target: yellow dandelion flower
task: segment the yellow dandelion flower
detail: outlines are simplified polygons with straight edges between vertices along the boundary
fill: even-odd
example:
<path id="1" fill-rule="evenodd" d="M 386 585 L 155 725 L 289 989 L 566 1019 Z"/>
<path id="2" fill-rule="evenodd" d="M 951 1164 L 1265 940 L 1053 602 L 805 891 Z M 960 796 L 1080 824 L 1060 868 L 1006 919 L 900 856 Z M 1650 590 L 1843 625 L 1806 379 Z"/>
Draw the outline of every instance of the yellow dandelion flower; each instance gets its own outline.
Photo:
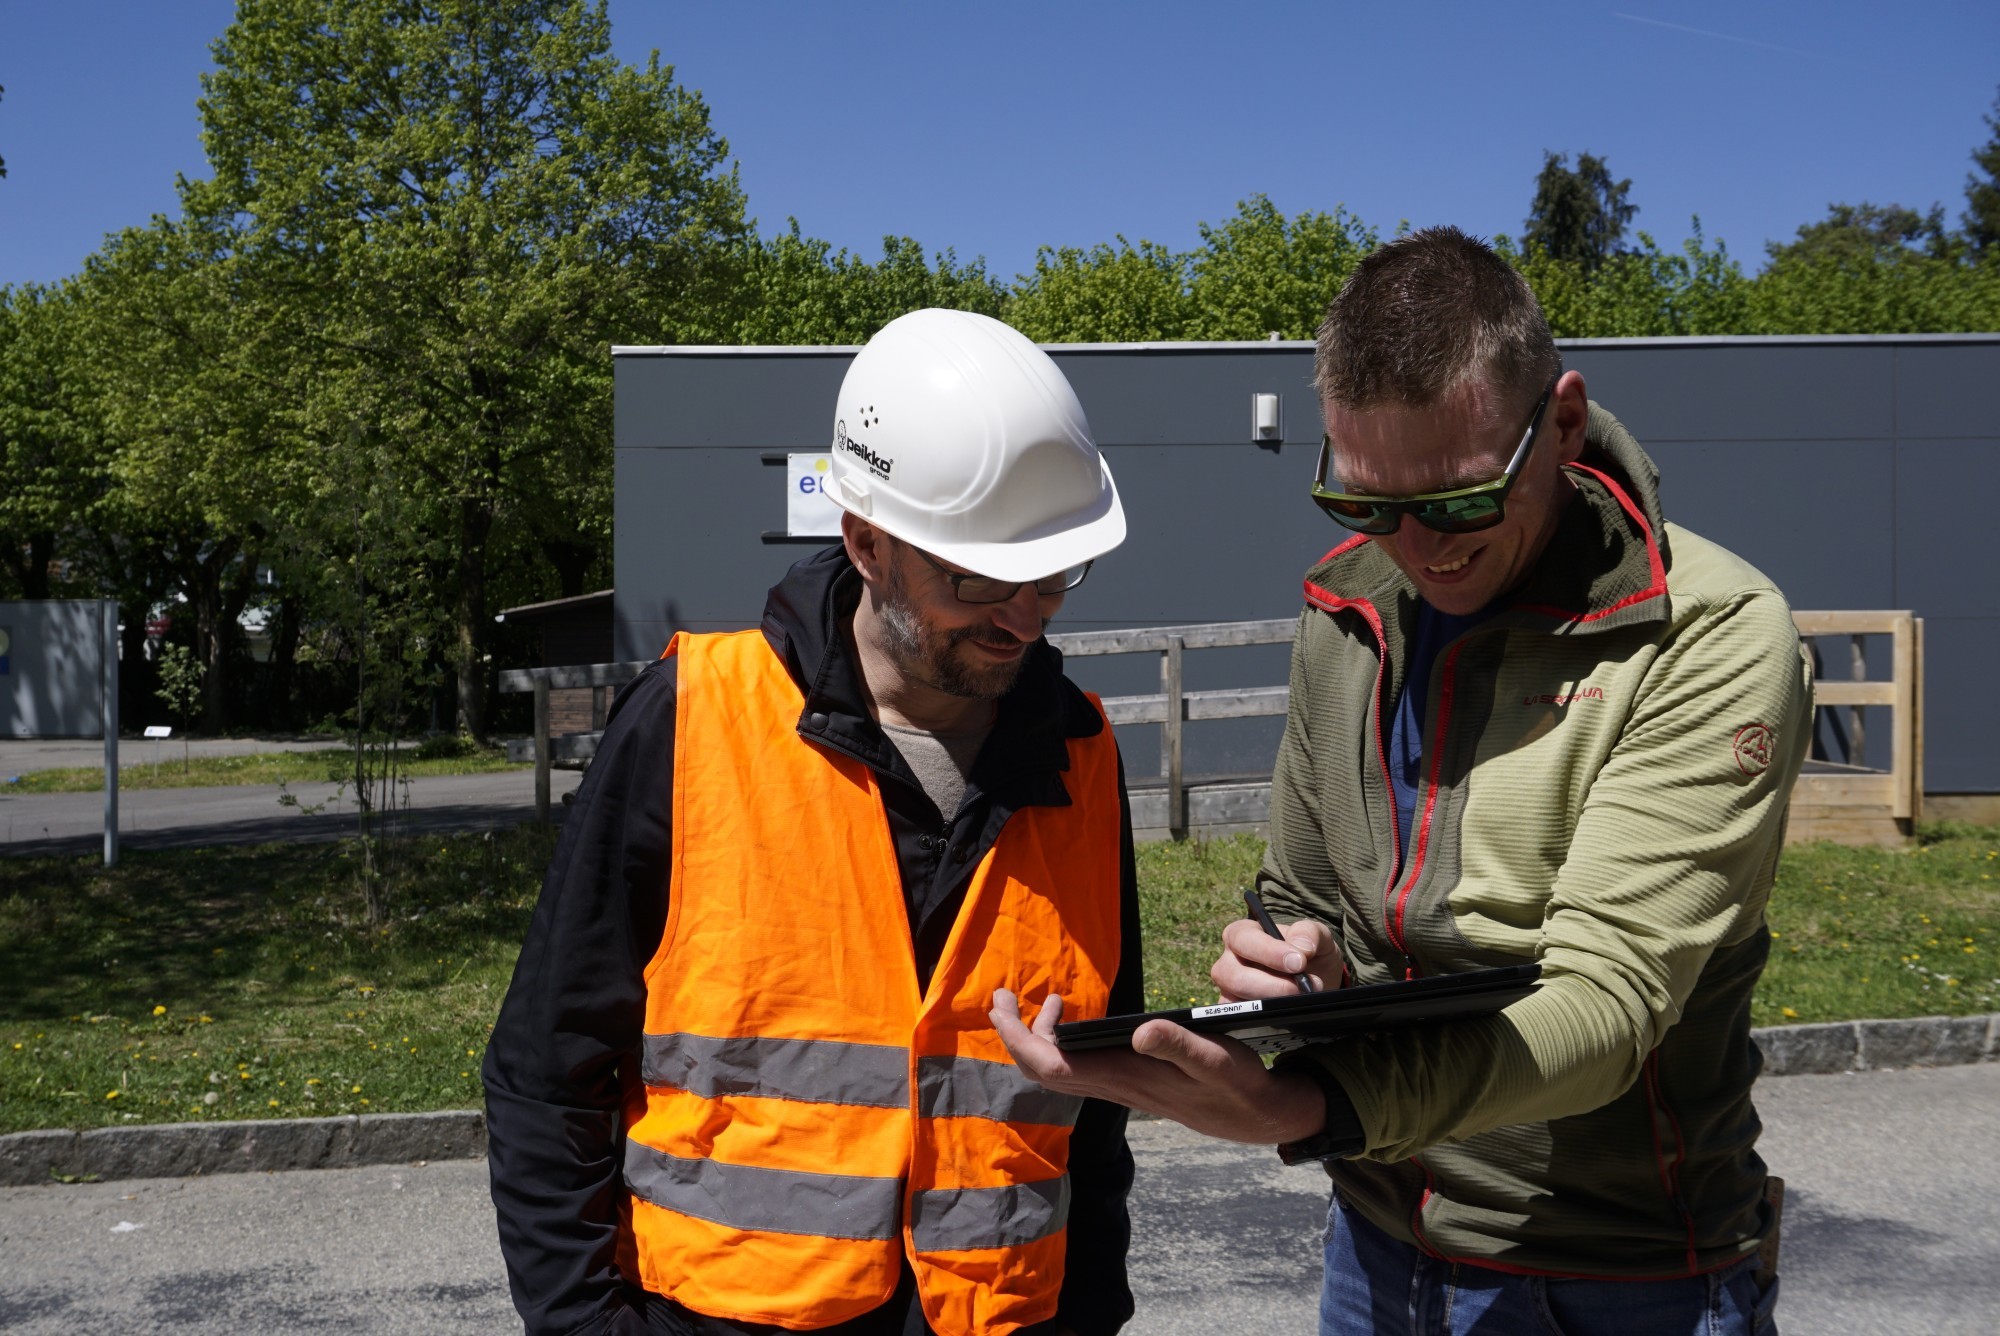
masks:
<path id="1" fill-rule="evenodd" d="M 166 1016 L 168 1009 L 165 1005 L 155 1005 L 151 1012 L 154 1017 Z"/>
<path id="2" fill-rule="evenodd" d="M 1790 1007 L 1784 1007 L 1781 1014 L 1788 1019 L 1796 1019 L 1799 1013 L 1794 1009 Z"/>
<path id="3" fill-rule="evenodd" d="M 105 1098 L 108 1100 L 114 1100 L 120 1097 L 120 1091 L 114 1089 L 106 1093 Z"/>

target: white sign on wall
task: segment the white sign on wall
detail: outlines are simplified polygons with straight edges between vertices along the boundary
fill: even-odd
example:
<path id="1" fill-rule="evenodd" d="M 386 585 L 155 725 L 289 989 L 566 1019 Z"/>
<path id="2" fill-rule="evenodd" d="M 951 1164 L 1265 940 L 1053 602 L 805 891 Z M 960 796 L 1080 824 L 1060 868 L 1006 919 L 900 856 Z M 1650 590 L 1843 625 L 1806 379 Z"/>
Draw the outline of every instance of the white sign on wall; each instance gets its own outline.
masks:
<path id="1" fill-rule="evenodd" d="M 830 478 L 831 455 L 823 453 L 794 452 L 787 454 L 786 481 L 786 533 L 793 536 L 838 537 L 842 510 L 827 498 L 825 488 Z"/>

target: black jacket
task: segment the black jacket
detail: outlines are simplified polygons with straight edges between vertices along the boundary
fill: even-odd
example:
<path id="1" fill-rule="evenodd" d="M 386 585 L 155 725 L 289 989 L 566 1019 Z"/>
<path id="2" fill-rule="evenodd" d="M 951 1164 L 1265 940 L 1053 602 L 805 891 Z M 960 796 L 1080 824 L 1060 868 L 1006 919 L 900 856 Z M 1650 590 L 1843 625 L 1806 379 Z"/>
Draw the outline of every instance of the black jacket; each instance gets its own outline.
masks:
<path id="1" fill-rule="evenodd" d="M 677 661 L 655 663 L 620 693 L 563 831 L 484 1062 L 492 1191 L 514 1300 L 530 1332 L 775 1333 L 696 1314 L 625 1283 L 615 1267 L 615 1243 L 621 1204 L 621 1092 L 636 1079 L 645 1001 L 642 971 L 661 940 L 667 912 Z M 973 871 L 1014 811 L 1032 805 L 1066 805 L 1067 737 L 1092 736 L 1105 725 L 1079 690 L 1062 675 L 1060 654 L 1043 641 L 1032 649 L 972 770 L 959 813 L 942 815 L 868 712 L 845 632 L 861 581 L 837 546 L 799 563 L 770 591 L 761 628 L 806 697 L 798 728 L 803 737 L 863 761 L 877 771 L 900 868 L 921 983 L 928 984 Z M 1115 1332 L 1133 1313 L 1125 1266 L 1132 1167 L 1122 1107 L 1087 1100 L 1072 1136 L 1067 1268 L 1055 1323 L 1087 1336 Z M 1122 834 L 1121 961 L 1108 1003 L 1111 1014 L 1143 1010 L 1136 883 L 1121 769 Z M 896 1296 L 875 1311 L 826 1330 L 844 1336 L 919 1336 L 926 1331 L 907 1262 Z"/>

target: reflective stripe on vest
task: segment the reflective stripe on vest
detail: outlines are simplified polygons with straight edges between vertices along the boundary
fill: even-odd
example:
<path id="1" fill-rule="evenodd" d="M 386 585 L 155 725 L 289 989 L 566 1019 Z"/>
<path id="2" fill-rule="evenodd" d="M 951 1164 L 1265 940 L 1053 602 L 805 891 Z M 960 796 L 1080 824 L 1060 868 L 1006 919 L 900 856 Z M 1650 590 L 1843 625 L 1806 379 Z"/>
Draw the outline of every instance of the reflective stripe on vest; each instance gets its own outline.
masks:
<path id="1" fill-rule="evenodd" d="M 919 989 L 899 863 L 874 772 L 865 764 L 799 736 L 802 695 L 759 632 L 677 637 L 668 652 L 680 657 L 667 927 L 649 965 L 639 1088 L 627 1092 L 625 1169 L 632 1229 L 619 1263 L 643 1285 L 696 1311 L 733 1321 L 811 1330 L 861 1316 L 890 1299 L 907 1258 L 929 1326 L 943 1336 L 1005 1332 L 1051 1318 L 1061 1286 L 1069 1206 L 1068 1143 L 1081 1101 L 1037 1088 L 1016 1069 L 986 1015 L 995 988 L 1012 990 L 1028 1015 L 1060 993 L 1066 1018 L 1102 1016 L 1118 966 L 1121 871 L 1116 749 L 1110 730 L 1068 741 L 1067 804 L 1016 810 L 978 864 L 928 987 Z"/>
<path id="2" fill-rule="evenodd" d="M 719 1163 L 710 1159 L 678 1157 L 627 1141 L 624 1170 L 627 1187 L 647 1201 L 691 1216 L 739 1229 L 851 1239 L 893 1240 L 900 1234 L 901 1183 L 894 1179 L 777 1170 Z"/>
<path id="3" fill-rule="evenodd" d="M 672 1156 L 628 1141 L 623 1169 L 629 1189 L 654 1204 L 737 1229 L 854 1239 L 894 1239 L 901 1233 L 899 1180 L 767 1169 Z M 1042 1238 L 1066 1226 L 1071 1195 L 1067 1175 L 1039 1183 L 919 1192 L 912 1196 L 910 1229 L 919 1251 L 931 1252 L 1016 1246 Z"/>
<path id="4" fill-rule="evenodd" d="M 1066 1175 L 1057 1179 L 988 1188 L 966 1188 L 920 1192 L 912 1197 L 911 1232 L 919 1252 L 939 1252 L 1024 1245 L 1046 1237 L 1066 1226 L 1070 1202 L 1070 1182 Z"/>
<path id="5" fill-rule="evenodd" d="M 642 1078 L 648 1085 L 673 1087 L 711 1098 L 726 1095 L 751 1095 L 800 1101 L 902 1109 L 910 1105 L 907 1048 L 826 1041 L 742 1037 L 724 1038 L 678 1033 L 643 1037 Z M 917 1112 L 930 1117 L 981 1117 L 1002 1121 L 1072 1126 L 1081 1110 L 1082 1097 L 1052 1092 L 1027 1079 L 1014 1063 L 972 1058 L 925 1057 L 918 1064 Z"/>
<path id="6" fill-rule="evenodd" d="M 909 1106 L 908 1048 L 827 1041 L 752 1037 L 720 1038 L 680 1033 L 643 1037 L 642 1078 L 647 1085 L 677 1087 L 710 1098 L 726 1095 L 750 1095 L 799 1101 L 903 1109 Z"/>
<path id="7" fill-rule="evenodd" d="M 918 1113 L 932 1117 L 982 1117 L 1005 1122 L 1073 1126 L 1081 1109 L 1083 1098 L 1047 1090 L 1026 1078 L 1014 1063 L 969 1058 L 928 1057 L 918 1060 Z"/>

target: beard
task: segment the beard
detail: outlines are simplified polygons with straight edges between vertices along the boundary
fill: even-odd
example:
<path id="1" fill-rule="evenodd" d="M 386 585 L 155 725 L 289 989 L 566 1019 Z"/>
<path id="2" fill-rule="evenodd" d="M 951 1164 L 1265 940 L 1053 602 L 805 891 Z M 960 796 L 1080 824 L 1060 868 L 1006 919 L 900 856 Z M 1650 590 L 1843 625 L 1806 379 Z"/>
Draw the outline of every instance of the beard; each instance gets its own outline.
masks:
<path id="1" fill-rule="evenodd" d="M 1012 687 L 1027 659 L 1025 654 L 1011 663 L 975 664 L 963 659 L 959 646 L 969 641 L 999 647 L 1013 646 L 1015 638 L 989 625 L 942 629 L 929 622 L 908 597 L 900 567 L 890 563 L 878 613 L 886 650 L 902 673 L 948 695 L 971 699 L 998 699 Z"/>

